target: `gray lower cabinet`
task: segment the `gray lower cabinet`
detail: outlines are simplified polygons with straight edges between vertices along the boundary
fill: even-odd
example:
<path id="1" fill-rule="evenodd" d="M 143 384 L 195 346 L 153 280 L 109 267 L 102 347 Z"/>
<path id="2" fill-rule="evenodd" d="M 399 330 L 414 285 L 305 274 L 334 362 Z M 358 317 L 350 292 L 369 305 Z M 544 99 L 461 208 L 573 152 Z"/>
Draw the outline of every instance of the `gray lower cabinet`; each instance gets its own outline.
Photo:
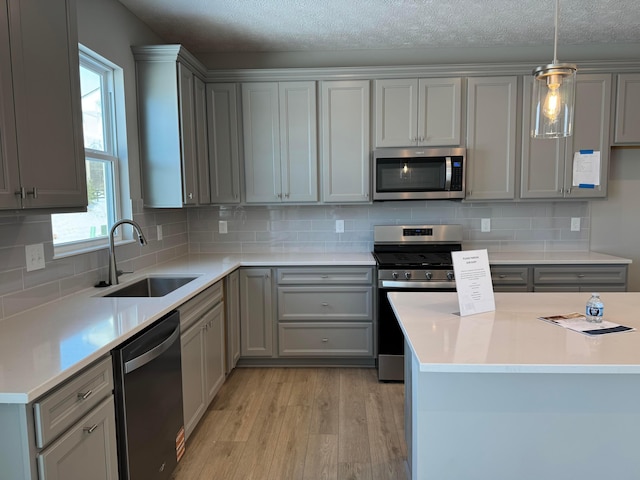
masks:
<path id="1" fill-rule="evenodd" d="M 178 309 L 181 315 L 181 330 L 183 411 L 186 439 L 190 436 L 224 381 L 225 377 L 225 308 L 223 298 L 222 282 L 218 282 L 186 303 Z"/>
<path id="2" fill-rule="evenodd" d="M 614 140 L 614 144 L 640 144 L 640 73 L 629 73 L 627 74 L 618 74 L 617 79 L 616 112 L 615 115 Z"/>
<path id="3" fill-rule="evenodd" d="M 240 357 L 241 346 L 240 341 L 240 275 L 238 269 L 228 275 L 225 279 L 226 333 L 226 373 L 229 374 L 235 367 Z"/>
<path id="4" fill-rule="evenodd" d="M 555 291 L 566 292 L 572 291 L 577 292 L 588 292 L 592 291 L 605 292 L 622 292 L 627 290 L 627 265 L 601 265 L 587 266 L 566 265 L 562 266 L 533 266 L 534 291 L 539 292 Z"/>
<path id="5" fill-rule="evenodd" d="M 3 435 L 0 441 L 0 478 L 15 480 L 118 480 L 118 471 L 115 418 L 113 394 L 113 370 L 111 357 L 109 356 L 94 363 L 61 385 L 48 392 L 30 404 L 0 404 L 0 423 Z"/>
<path id="6" fill-rule="evenodd" d="M 270 357 L 274 354 L 273 343 L 273 321 L 274 317 L 273 306 L 272 273 L 271 268 L 242 268 L 240 272 L 240 303 L 241 357 Z"/>
<path id="7" fill-rule="evenodd" d="M 373 357 L 373 302 L 372 269 L 367 267 L 300 268 L 278 268 L 277 304 L 278 308 L 278 354 L 283 357 Z"/>
<path id="8" fill-rule="evenodd" d="M 494 266 L 496 265 L 490 267 L 493 286 L 495 292 L 523 292 L 532 291 L 531 269 L 527 266 Z"/>

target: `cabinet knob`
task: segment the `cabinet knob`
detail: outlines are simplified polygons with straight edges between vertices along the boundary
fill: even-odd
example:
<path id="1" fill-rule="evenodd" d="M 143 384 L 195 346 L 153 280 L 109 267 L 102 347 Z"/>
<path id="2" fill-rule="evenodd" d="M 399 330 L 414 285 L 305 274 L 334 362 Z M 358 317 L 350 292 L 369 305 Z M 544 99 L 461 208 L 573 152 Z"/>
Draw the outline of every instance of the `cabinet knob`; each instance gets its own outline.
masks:
<path id="1" fill-rule="evenodd" d="M 79 392 L 76 397 L 82 400 L 86 400 L 89 396 L 91 396 L 93 392 L 92 390 L 88 390 L 87 392 L 83 392 L 85 393 Z"/>
<path id="2" fill-rule="evenodd" d="M 193 199 L 193 193 L 189 193 L 187 196 L 188 196 L 188 199 Z"/>
<path id="3" fill-rule="evenodd" d="M 97 428 L 98 426 L 98 424 L 95 424 L 90 427 L 87 427 L 83 428 L 84 431 L 89 434 L 93 433 Z"/>

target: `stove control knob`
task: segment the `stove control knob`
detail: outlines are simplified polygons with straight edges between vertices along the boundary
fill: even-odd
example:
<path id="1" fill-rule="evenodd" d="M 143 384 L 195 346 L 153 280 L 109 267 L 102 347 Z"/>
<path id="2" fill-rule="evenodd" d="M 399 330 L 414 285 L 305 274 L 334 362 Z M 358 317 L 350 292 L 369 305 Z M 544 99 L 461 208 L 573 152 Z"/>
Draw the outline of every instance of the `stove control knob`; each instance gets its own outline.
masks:
<path id="1" fill-rule="evenodd" d="M 398 279 L 398 274 L 397 272 L 393 272 L 392 274 L 392 278 L 395 280 Z"/>
<path id="2" fill-rule="evenodd" d="M 425 273 L 425 277 L 427 280 L 431 280 L 432 278 L 432 272 L 428 271 Z"/>
<path id="3" fill-rule="evenodd" d="M 411 277 L 411 272 L 408 271 L 404 273 L 405 279 L 409 280 Z"/>
<path id="4" fill-rule="evenodd" d="M 452 271 L 448 271 L 447 274 L 447 278 L 449 281 L 453 281 L 454 279 L 454 272 Z"/>

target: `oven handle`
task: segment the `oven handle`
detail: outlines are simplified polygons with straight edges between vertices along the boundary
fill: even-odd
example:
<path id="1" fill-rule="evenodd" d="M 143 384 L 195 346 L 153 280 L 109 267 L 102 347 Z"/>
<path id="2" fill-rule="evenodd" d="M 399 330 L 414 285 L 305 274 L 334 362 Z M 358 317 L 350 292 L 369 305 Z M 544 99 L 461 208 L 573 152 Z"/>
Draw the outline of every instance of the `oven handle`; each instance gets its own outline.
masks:
<path id="1" fill-rule="evenodd" d="M 409 289 L 414 289 L 421 288 L 426 290 L 433 289 L 440 289 L 444 288 L 453 289 L 456 287 L 455 282 L 451 281 L 439 282 L 428 281 L 424 282 L 420 281 L 412 281 L 408 282 L 404 281 L 393 281 L 383 280 L 379 282 L 379 288 Z"/>

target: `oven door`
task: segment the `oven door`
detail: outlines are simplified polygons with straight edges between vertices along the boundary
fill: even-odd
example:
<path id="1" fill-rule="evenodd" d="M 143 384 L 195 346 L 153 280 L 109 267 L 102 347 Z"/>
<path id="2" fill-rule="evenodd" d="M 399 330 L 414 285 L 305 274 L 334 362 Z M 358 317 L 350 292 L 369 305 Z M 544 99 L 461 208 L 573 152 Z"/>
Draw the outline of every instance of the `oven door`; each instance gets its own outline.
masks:
<path id="1" fill-rule="evenodd" d="M 394 291 L 411 292 L 424 292 L 428 291 L 435 292 L 456 292 L 454 284 L 449 283 L 449 286 L 440 288 L 413 288 L 408 286 L 384 287 L 378 287 L 378 329 L 377 333 L 378 349 L 377 368 L 378 366 L 378 377 L 379 381 L 404 381 L 404 336 L 394 313 L 388 299 L 387 294 Z M 406 285 L 412 282 L 394 282 L 398 284 L 403 283 Z"/>

